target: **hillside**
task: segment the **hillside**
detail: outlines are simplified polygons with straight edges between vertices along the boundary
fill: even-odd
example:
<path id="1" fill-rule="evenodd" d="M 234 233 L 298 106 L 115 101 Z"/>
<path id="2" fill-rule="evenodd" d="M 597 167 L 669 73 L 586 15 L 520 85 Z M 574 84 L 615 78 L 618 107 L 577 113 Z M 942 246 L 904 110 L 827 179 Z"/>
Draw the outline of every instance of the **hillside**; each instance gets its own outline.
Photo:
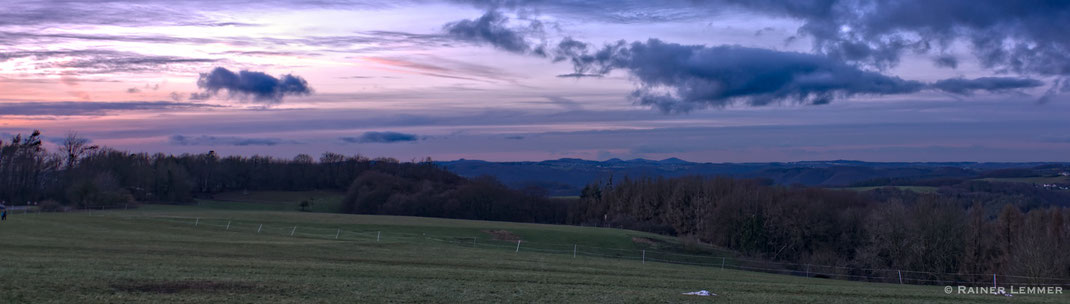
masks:
<path id="1" fill-rule="evenodd" d="M 276 303 L 343 302 L 601 302 L 760 303 L 783 302 L 860 303 L 1004 303 L 1004 298 L 985 295 L 946 295 L 941 287 L 857 282 L 797 277 L 717 268 L 547 253 L 484 246 L 474 247 L 432 241 L 419 234 L 487 236 L 482 230 L 508 230 L 534 242 L 598 242 L 604 246 L 635 246 L 631 238 L 648 234 L 614 229 L 420 218 L 283 212 L 213 210 L 189 206 L 149 206 L 143 210 L 68 214 L 13 215 L 0 229 L 0 255 L 6 256 L 5 267 L 0 268 L 0 293 L 11 302 L 168 302 L 183 301 L 225 303 L 271 302 Z M 1013 298 L 1020 303 L 1065 303 L 1066 296 L 1026 295 Z M 718 294 L 710 298 L 680 295 L 684 292 L 706 289 Z M 379 241 L 370 233 L 359 235 L 353 231 L 384 231 Z M 335 228 L 347 231 L 336 240 Z M 290 226 L 298 226 L 293 237 Z M 202 217 L 194 227 L 192 220 Z"/>

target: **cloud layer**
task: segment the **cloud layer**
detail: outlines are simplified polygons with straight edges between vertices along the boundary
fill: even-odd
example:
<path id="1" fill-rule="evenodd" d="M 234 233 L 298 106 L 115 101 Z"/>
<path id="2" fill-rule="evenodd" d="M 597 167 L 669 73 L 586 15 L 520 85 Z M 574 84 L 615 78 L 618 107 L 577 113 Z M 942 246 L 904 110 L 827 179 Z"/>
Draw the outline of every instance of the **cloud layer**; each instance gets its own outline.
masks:
<path id="1" fill-rule="evenodd" d="M 385 143 L 408 142 L 420 140 L 417 136 L 413 134 L 386 131 L 384 132 L 366 132 L 357 137 L 340 137 L 339 140 L 344 143 Z"/>
<path id="2" fill-rule="evenodd" d="M 244 137 L 222 136 L 211 136 L 203 135 L 194 137 L 181 135 L 172 135 L 168 142 L 173 145 L 188 146 L 273 146 L 283 144 L 295 144 L 295 141 L 276 138 L 254 138 Z"/>
<path id="3" fill-rule="evenodd" d="M 0 103 L 0 116 L 97 116 L 120 111 L 148 111 L 181 110 L 217 108 L 221 106 L 194 103 L 174 102 L 166 102 L 160 101 L 154 102 L 146 101 L 124 102 L 84 102 L 67 101 L 63 102 L 26 102 Z"/>

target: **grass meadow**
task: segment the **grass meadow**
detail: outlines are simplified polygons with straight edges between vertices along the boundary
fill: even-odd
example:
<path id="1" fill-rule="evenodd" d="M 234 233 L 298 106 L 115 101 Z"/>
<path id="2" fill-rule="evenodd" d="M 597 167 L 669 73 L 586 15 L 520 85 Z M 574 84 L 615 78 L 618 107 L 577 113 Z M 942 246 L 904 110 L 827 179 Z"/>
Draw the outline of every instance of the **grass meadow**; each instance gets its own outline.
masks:
<path id="1" fill-rule="evenodd" d="M 238 201 L 239 207 L 146 205 L 136 210 L 68 213 L 12 214 L 0 227 L 0 303 L 120 303 L 143 302 L 280 303 L 497 303 L 501 302 L 578 303 L 1068 303 L 1069 295 L 1022 295 L 1011 298 L 988 295 L 946 295 L 942 286 L 926 286 L 854 282 L 642 261 L 634 257 L 644 248 L 688 250 L 667 237 L 619 229 L 406 217 L 352 215 L 306 212 L 258 210 Z M 569 255 L 569 244 L 581 244 L 580 250 L 590 247 L 617 248 L 621 254 L 615 258 Z M 705 289 L 718 295 L 709 297 L 686 296 L 680 293 Z M 494 238 L 521 238 L 521 250 L 516 253 L 514 241 Z"/>

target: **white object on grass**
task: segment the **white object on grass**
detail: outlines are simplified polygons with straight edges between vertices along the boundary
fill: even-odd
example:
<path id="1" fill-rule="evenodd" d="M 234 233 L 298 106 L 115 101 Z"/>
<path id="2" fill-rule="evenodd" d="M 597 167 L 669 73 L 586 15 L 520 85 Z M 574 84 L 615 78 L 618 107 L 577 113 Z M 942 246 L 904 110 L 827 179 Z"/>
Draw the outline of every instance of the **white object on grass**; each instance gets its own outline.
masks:
<path id="1" fill-rule="evenodd" d="M 689 292 L 683 293 L 683 295 L 687 295 L 704 296 L 715 296 L 717 295 L 713 293 L 706 290 L 699 290 L 701 291 Z"/>

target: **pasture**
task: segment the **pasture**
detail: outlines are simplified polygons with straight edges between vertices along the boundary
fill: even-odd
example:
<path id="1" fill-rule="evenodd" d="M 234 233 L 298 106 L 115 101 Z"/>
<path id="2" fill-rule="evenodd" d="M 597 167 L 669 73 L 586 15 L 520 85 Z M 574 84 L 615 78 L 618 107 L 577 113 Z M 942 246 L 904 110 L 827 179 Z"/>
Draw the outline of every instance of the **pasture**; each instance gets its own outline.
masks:
<path id="1" fill-rule="evenodd" d="M 0 271 L 0 299 L 10 303 L 162 302 L 265 303 L 364 302 L 472 303 L 523 302 L 618 303 L 1067 303 L 1068 295 L 1027 295 L 1010 298 L 988 295 L 945 295 L 943 287 L 855 282 L 770 274 L 718 268 L 669 264 L 532 251 L 522 243 L 519 252 L 499 244 L 513 244 L 506 240 L 492 241 L 503 232 L 533 244 L 582 244 L 633 252 L 654 246 L 687 250 L 670 238 L 620 229 L 424 218 L 251 210 L 197 206 L 146 205 L 137 210 L 84 213 L 13 214 L 0 227 L 0 256 L 4 257 Z M 686 296 L 680 293 L 705 289 L 719 295 L 711 297 Z M 491 246 L 466 246 L 468 240 Z"/>

